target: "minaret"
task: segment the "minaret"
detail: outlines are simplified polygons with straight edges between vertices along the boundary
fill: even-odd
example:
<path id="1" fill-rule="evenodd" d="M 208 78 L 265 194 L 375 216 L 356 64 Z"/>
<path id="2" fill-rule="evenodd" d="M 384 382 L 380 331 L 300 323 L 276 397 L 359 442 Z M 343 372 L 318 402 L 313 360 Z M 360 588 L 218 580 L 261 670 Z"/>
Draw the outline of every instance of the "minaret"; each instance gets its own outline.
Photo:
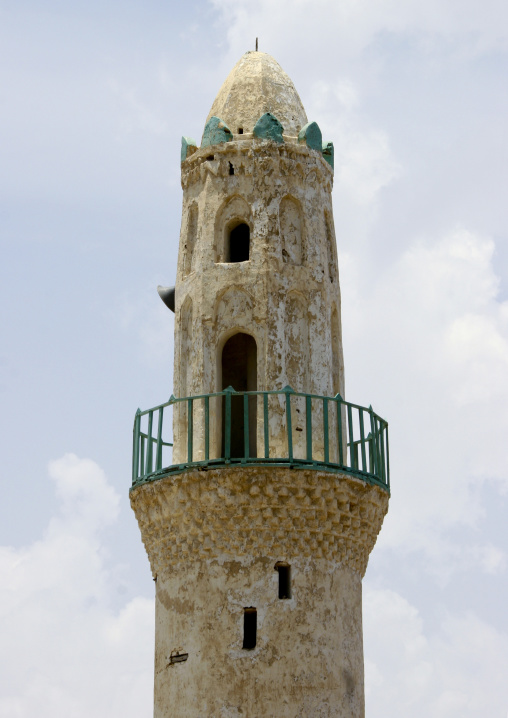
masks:
<path id="1" fill-rule="evenodd" d="M 190 138 L 182 138 L 183 205 L 176 288 L 159 290 L 162 298 L 175 312 L 174 390 L 169 402 L 135 415 L 132 501 L 156 584 L 155 718 L 179 715 L 189 718 L 360 717 L 364 715 L 364 690 L 361 581 L 387 509 L 389 496 L 387 423 L 372 410 L 345 401 L 339 280 L 332 206 L 333 144 L 323 142 L 318 124 L 309 121 L 292 81 L 270 55 L 249 51 L 237 63 L 221 88 L 207 118 L 200 146 Z"/>

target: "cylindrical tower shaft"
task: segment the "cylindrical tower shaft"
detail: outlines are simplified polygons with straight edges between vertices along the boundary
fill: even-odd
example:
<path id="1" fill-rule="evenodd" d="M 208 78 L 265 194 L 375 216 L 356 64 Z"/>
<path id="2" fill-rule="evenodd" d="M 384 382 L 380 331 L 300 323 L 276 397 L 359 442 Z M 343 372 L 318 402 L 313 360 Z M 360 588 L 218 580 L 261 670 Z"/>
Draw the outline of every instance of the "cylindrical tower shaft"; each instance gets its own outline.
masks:
<path id="1" fill-rule="evenodd" d="M 361 580 L 389 503 L 387 424 L 374 411 L 345 402 L 339 279 L 331 195 L 333 180 L 333 145 L 323 143 L 317 123 L 309 123 L 291 80 L 271 57 L 259 52 L 245 54 L 229 75 L 211 108 L 200 147 L 186 137 L 182 144 L 183 208 L 175 295 L 175 342 L 174 397 L 166 404 L 136 415 L 134 446 L 134 481 L 131 497 L 156 583 L 155 718 L 183 715 L 187 718 L 363 717 L 364 708 Z M 162 436 L 169 411 L 173 411 L 172 463 L 167 466 L 163 456 L 171 443 Z"/>

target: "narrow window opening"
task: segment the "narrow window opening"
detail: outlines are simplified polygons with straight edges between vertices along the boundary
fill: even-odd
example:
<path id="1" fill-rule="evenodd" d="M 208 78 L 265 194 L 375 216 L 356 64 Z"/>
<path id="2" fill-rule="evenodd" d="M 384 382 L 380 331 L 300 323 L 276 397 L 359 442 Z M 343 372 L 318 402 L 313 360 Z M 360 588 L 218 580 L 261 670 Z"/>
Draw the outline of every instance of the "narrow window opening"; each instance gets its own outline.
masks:
<path id="1" fill-rule="evenodd" d="M 229 175 L 233 175 L 235 174 L 234 167 L 230 161 L 229 163 Z"/>
<path id="2" fill-rule="evenodd" d="M 250 239 L 250 229 L 248 225 L 244 223 L 242 223 L 231 229 L 229 233 L 228 252 L 226 261 L 230 263 L 236 263 L 250 260 L 249 259 Z"/>
<path id="3" fill-rule="evenodd" d="M 243 131 L 243 127 L 239 127 L 241 128 L 238 128 L 238 134 L 243 134 L 244 130 Z"/>
<path id="4" fill-rule="evenodd" d="M 253 607 L 244 608 L 244 636 L 242 649 L 251 650 L 256 647 L 257 631 L 257 609 Z"/>
<path id="5" fill-rule="evenodd" d="M 291 567 L 289 564 L 282 562 L 278 562 L 275 566 L 275 570 L 277 570 L 279 575 L 278 592 L 278 599 L 291 599 Z"/>

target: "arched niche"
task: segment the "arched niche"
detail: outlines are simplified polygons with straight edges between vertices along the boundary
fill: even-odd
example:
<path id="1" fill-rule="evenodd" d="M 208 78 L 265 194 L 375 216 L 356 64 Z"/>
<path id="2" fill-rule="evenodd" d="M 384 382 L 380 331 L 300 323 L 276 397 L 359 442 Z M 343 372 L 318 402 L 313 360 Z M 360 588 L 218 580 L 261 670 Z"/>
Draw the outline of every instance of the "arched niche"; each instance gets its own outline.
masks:
<path id="1" fill-rule="evenodd" d="M 247 202 L 241 196 L 234 196 L 227 201 L 218 212 L 215 224 L 215 234 L 216 262 L 225 263 L 233 263 L 247 261 L 251 259 L 251 236 L 253 227 L 251 210 Z"/>
<path id="2" fill-rule="evenodd" d="M 331 316 L 331 329 L 332 351 L 332 389 L 333 395 L 335 395 L 342 392 L 341 381 L 341 376 L 343 372 L 342 362 L 341 341 L 341 330 L 339 314 L 335 303 L 332 307 Z"/>
<path id="3" fill-rule="evenodd" d="M 221 390 L 230 387 L 241 392 L 257 391 L 257 345 L 255 340 L 249 333 L 237 332 L 227 340 L 222 348 L 220 360 L 221 378 Z M 226 415 L 226 401 L 224 396 L 222 403 L 222 456 L 225 456 L 226 431 L 230 432 L 230 458 L 240 458 L 246 456 L 245 445 L 245 419 L 244 396 L 231 396 L 231 413 L 228 421 Z M 257 403 L 256 396 L 248 397 L 248 452 L 250 457 L 256 457 Z"/>
<path id="4" fill-rule="evenodd" d="M 192 362 L 189 358 L 192 356 L 193 336 L 193 307 L 191 298 L 187 297 L 181 309 L 180 320 L 180 365 L 179 370 L 180 382 L 179 393 L 181 397 L 189 396 L 192 389 Z"/>
<path id="5" fill-rule="evenodd" d="M 281 201 L 279 207 L 279 223 L 282 247 L 282 257 L 284 262 L 296 265 L 301 265 L 304 260 L 304 248 L 303 213 L 300 203 L 293 197 L 287 195 Z"/>
<path id="6" fill-rule="evenodd" d="M 301 392 L 309 392 L 309 379 L 309 321 L 307 307 L 308 303 L 301 293 L 294 291 L 289 293 L 286 304 L 286 369 L 288 384 L 295 390 Z"/>
<path id="7" fill-rule="evenodd" d="M 336 240 L 333 225 L 333 221 L 329 213 L 325 210 L 324 216 L 326 235 L 326 251 L 328 270 L 328 275 L 331 283 L 336 282 L 337 278 Z"/>
<path id="8" fill-rule="evenodd" d="M 234 286 L 225 290 L 217 297 L 214 312 L 214 323 L 217 331 L 221 334 L 230 330 L 234 327 L 247 327 L 252 325 L 253 319 L 254 298 L 247 292 L 240 287 Z"/>
<path id="9" fill-rule="evenodd" d="M 194 202 L 190 207 L 188 212 L 187 221 L 186 243 L 185 244 L 183 273 L 185 277 L 187 275 L 192 271 L 192 264 L 197 236 L 198 224 L 198 205 Z"/>

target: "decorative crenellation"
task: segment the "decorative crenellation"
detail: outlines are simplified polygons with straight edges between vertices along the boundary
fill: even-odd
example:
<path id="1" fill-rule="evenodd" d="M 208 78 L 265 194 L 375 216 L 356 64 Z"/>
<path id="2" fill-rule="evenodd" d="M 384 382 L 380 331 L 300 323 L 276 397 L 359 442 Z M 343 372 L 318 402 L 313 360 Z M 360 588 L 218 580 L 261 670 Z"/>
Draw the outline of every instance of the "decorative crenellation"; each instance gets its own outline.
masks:
<path id="1" fill-rule="evenodd" d="M 303 182 L 322 182 L 327 192 L 331 192 L 333 185 L 333 170 L 329 162 L 322 156 L 302 144 L 280 144 L 263 140 L 239 140 L 202 148 L 190 155 L 182 164 L 181 182 L 183 190 L 209 176 L 224 179 L 230 179 L 230 162 L 234 163 L 236 176 L 266 176 L 279 175 L 289 177 L 297 177 Z"/>
<path id="2" fill-rule="evenodd" d="M 275 467 L 233 467 L 206 471 L 189 471 L 166 477 L 133 489 L 130 495 L 154 576 L 182 563 L 201 558 L 256 556 L 322 558 L 345 565 L 364 576 L 369 555 L 375 543 L 388 507 L 388 494 L 379 487 L 367 484 L 349 475 L 310 470 Z"/>

